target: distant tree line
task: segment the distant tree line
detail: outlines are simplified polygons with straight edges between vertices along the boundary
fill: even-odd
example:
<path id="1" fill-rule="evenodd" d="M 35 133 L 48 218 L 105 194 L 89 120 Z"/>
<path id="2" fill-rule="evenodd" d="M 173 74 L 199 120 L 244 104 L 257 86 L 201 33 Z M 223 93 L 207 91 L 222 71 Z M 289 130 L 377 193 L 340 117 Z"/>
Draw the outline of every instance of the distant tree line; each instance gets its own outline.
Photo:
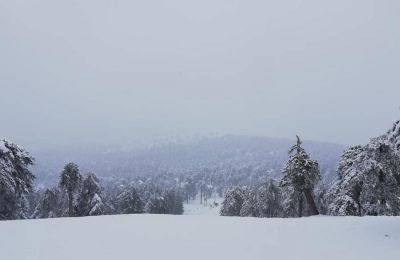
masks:
<path id="1" fill-rule="evenodd" d="M 105 191 L 96 175 L 92 173 L 82 176 L 77 165 L 69 162 L 61 173 L 58 187 L 45 190 L 39 197 L 32 215 L 33 218 L 45 218 L 69 216 L 69 217 L 82 216 L 111 215 L 109 214 L 139 214 L 143 213 L 156 214 L 183 214 L 183 200 L 182 195 L 179 191 L 172 189 L 165 189 L 149 187 L 144 185 L 137 187 L 133 185 L 122 185 L 115 187 L 110 187 Z"/>

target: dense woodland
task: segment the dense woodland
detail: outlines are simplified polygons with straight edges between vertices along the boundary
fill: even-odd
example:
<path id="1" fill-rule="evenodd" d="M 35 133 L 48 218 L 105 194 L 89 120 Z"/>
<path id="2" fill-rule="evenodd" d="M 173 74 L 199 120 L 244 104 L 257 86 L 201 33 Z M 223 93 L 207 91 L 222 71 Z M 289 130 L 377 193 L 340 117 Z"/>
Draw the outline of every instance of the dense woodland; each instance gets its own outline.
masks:
<path id="1" fill-rule="evenodd" d="M 206 205 L 213 203 L 215 197 L 224 197 L 221 207 L 221 215 L 226 216 L 261 217 L 298 217 L 322 214 L 346 216 L 383 215 L 400 215 L 400 120 L 386 134 L 372 139 L 367 145 L 351 147 L 345 150 L 336 166 L 336 177 L 332 179 L 326 157 L 319 160 L 310 155 L 299 137 L 289 150 L 286 160 L 279 172 L 275 171 L 280 165 L 273 157 L 277 155 L 269 152 L 272 157 L 266 159 L 265 164 L 256 166 L 245 163 L 249 150 L 242 156 L 227 155 L 204 167 L 187 167 L 166 168 L 153 172 L 148 168 L 143 173 L 128 177 L 124 175 L 109 177 L 99 176 L 95 173 L 82 172 L 76 162 L 67 163 L 54 181 L 35 186 L 35 176 L 31 170 L 36 161 L 26 150 L 11 142 L 4 140 L 0 141 L 0 219 L 7 220 L 12 219 L 69 217 L 115 214 L 137 214 L 141 213 L 160 214 L 183 214 L 183 204 L 195 199 Z M 191 162 L 191 166 L 197 163 Z"/>

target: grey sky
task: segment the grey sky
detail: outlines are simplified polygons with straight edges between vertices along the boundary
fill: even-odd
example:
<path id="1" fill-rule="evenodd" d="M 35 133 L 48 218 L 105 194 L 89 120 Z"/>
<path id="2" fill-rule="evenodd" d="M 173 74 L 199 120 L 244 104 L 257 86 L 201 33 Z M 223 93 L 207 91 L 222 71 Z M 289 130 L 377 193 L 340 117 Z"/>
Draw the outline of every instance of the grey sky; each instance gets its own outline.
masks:
<path id="1" fill-rule="evenodd" d="M 144 138 L 150 139 L 162 136 L 219 133 L 227 133 L 291 138 L 298 133 L 305 138 L 348 144 L 364 143 L 371 137 L 383 133 L 400 115 L 400 2 L 396 0 L 279 1 L 253 0 L 205 0 L 199 1 L 177 0 L 84 0 L 57 1 L 53 0 L 19 1 L 0 0 L 0 108 L 1 118 L 0 135 L 29 146 L 52 145 L 83 142 L 96 143 L 120 143 Z"/>

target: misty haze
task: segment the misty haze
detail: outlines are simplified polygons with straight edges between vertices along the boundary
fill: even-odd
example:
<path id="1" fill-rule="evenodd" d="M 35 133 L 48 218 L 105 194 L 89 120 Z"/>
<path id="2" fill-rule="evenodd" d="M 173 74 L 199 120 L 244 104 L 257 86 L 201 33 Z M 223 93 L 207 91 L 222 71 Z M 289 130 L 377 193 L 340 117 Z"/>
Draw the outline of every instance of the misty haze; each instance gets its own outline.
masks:
<path id="1" fill-rule="evenodd" d="M 254 0 L 152 1 L 132 0 L 0 1 L 0 221 L 0 231 L 0 259 L 14 260 L 93 259 L 256 259 L 400 259 L 400 76 L 400 2 L 393 0 L 342 0 L 334 1 L 302 0 L 264 1 Z"/>

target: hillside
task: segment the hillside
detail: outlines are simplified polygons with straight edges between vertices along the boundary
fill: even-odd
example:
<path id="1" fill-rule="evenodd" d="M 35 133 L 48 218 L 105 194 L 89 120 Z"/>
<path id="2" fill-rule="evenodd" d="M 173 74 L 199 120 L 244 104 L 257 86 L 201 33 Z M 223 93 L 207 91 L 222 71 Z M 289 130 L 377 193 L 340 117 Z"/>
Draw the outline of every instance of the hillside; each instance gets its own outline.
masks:
<path id="1" fill-rule="evenodd" d="M 207 168 L 215 168 L 219 169 L 251 167 L 261 169 L 272 177 L 280 176 L 281 169 L 286 160 L 289 147 L 293 144 L 293 140 L 258 137 L 252 137 L 230 135 L 219 137 L 205 138 L 198 140 L 192 140 L 181 143 L 168 143 L 145 149 L 131 150 L 105 147 L 65 148 L 46 150 L 38 150 L 31 152 L 36 159 L 36 164 L 32 171 L 38 176 L 38 182 L 54 182 L 65 163 L 73 161 L 80 165 L 83 171 L 91 171 L 102 177 L 116 176 L 121 177 L 145 175 L 167 171 L 184 172 Z M 341 145 L 310 141 L 305 141 L 304 145 L 313 157 L 319 161 L 323 177 L 328 183 L 336 177 L 335 171 L 338 159 L 345 147 Z"/>
<path id="2" fill-rule="evenodd" d="M 201 260 L 206 259 L 253 260 L 278 259 L 283 260 L 304 259 L 311 260 L 364 259 L 398 259 L 400 255 L 400 217 L 315 217 L 296 219 L 271 219 L 237 218 L 206 216 L 129 215 L 128 215 L 81 218 L 57 219 L 0 222 L 0 229 L 4 235 L 0 237 L 0 248 L 2 259 L 13 260 L 45 260 L 94 259 L 98 260 L 119 259 L 135 259 L 150 260 L 166 259 L 177 260 L 184 259 Z"/>

